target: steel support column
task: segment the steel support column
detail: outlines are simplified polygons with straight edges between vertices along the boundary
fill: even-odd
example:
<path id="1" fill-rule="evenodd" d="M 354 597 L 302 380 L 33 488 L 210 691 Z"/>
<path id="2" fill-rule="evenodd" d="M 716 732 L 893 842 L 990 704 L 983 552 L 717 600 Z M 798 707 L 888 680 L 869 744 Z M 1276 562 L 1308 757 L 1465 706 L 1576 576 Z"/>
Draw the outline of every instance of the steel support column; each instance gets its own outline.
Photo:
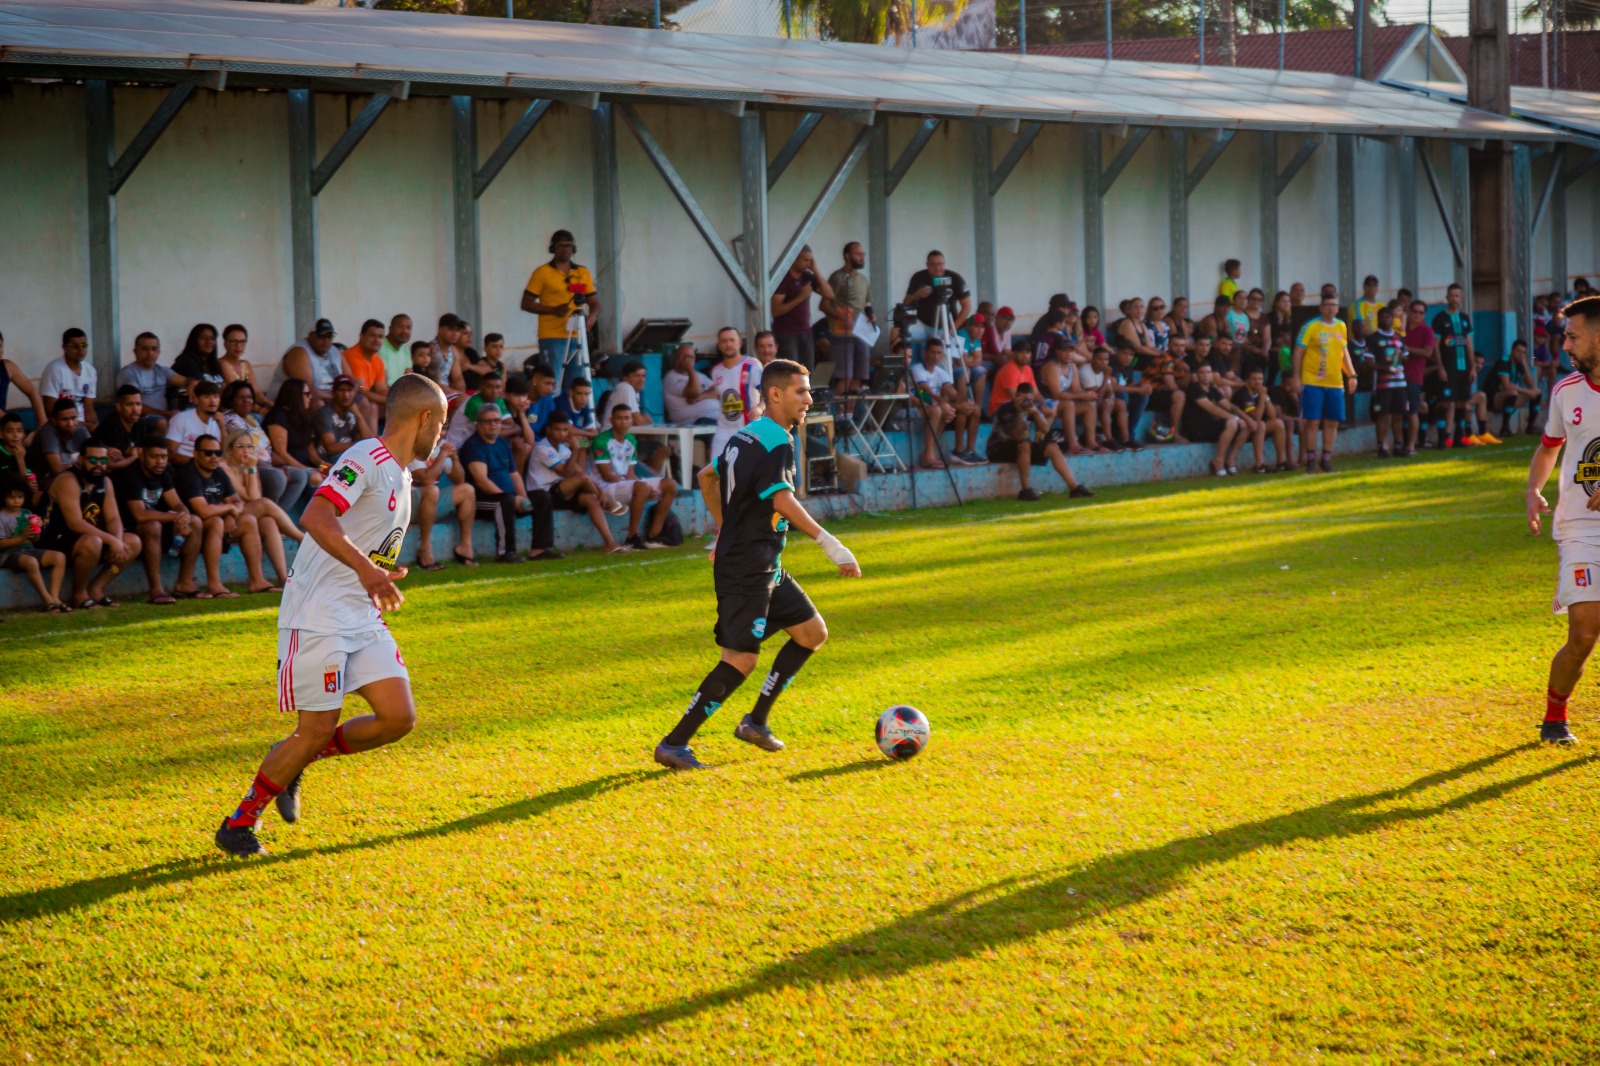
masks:
<path id="1" fill-rule="evenodd" d="M 1187 184 L 1188 176 L 1188 139 L 1186 130 L 1174 128 L 1167 130 L 1167 175 L 1169 218 L 1169 285 L 1173 297 L 1186 293 L 1189 273 L 1189 229 Z"/>
<path id="2" fill-rule="evenodd" d="M 1400 204 L 1405 205 L 1400 212 L 1400 285 L 1416 293 L 1419 289 L 1418 213 L 1414 208 L 1416 200 L 1416 166 L 1417 144 L 1415 137 L 1400 137 L 1396 143 L 1397 180 L 1400 191 Z"/>
<path id="3" fill-rule="evenodd" d="M 1527 144 L 1517 144 L 1512 147 L 1511 174 L 1511 204 L 1510 233 L 1514 235 L 1508 250 L 1509 286 L 1515 325 L 1513 335 L 1531 339 L 1530 321 L 1532 297 L 1531 262 L 1531 242 L 1533 231 L 1531 212 L 1532 182 L 1531 150 Z"/>
<path id="4" fill-rule="evenodd" d="M 1082 193 L 1084 216 L 1085 304 L 1102 305 L 1105 282 L 1105 251 L 1103 227 L 1102 160 L 1102 132 L 1099 126 L 1081 125 Z"/>
<path id="5" fill-rule="evenodd" d="M 597 321 L 599 347 L 602 352 L 614 352 L 621 342 L 621 283 L 619 207 L 620 202 L 617 159 L 615 105 L 601 102 L 591 110 L 591 139 L 595 237 L 595 283 L 601 299 L 602 309 Z"/>
<path id="6" fill-rule="evenodd" d="M 753 337 L 756 332 L 768 328 L 771 315 L 771 297 L 774 287 L 768 269 L 769 218 L 768 203 L 768 166 L 764 111 L 752 109 L 739 117 L 739 136 L 742 234 L 740 244 L 744 271 L 755 287 L 753 303 L 747 296 L 746 319 L 746 337 Z M 785 272 L 789 266 L 786 262 L 780 269 Z"/>
<path id="7" fill-rule="evenodd" d="M 1336 176 L 1338 281 L 1341 301 L 1353 309 L 1357 287 L 1356 280 L 1355 193 L 1355 166 L 1356 136 L 1349 134 L 1338 134 L 1336 144 Z"/>
<path id="8" fill-rule="evenodd" d="M 1549 215 L 1552 290 L 1564 294 L 1567 290 L 1567 215 L 1565 183 L 1558 179 L 1551 192 Z"/>
<path id="9" fill-rule="evenodd" d="M 867 275 L 880 278 L 876 302 L 878 321 L 886 324 L 889 320 L 887 309 L 899 302 L 892 281 L 892 261 L 890 251 L 890 221 L 888 187 L 889 163 L 889 117 L 881 113 L 873 124 L 868 145 L 867 204 L 868 210 Z M 881 353 L 887 351 L 889 328 L 882 328 L 875 350 Z"/>
<path id="10" fill-rule="evenodd" d="M 89 80 L 86 84 L 88 134 L 87 179 L 89 236 L 90 326 L 91 357 L 104 393 L 115 379 L 120 353 L 117 260 L 116 201 L 111 189 L 111 175 L 115 160 L 114 114 L 110 87 L 104 80 Z"/>
<path id="11" fill-rule="evenodd" d="M 480 264 L 480 224 L 476 191 L 477 125 L 473 97 L 458 94 L 451 99 L 452 123 L 452 183 L 454 258 L 454 303 L 457 313 L 467 318 L 481 333 L 483 329 Z"/>
<path id="12" fill-rule="evenodd" d="M 292 285 L 294 319 L 290 336 L 298 336 L 309 328 L 316 318 L 319 295 L 319 259 L 317 245 L 317 199 L 312 192 L 312 175 L 315 165 L 314 116 L 310 89 L 292 89 L 287 92 L 289 145 Z"/>
<path id="13" fill-rule="evenodd" d="M 1449 146 L 1450 156 L 1450 210 L 1452 226 L 1460 244 L 1461 257 L 1456 264 L 1454 279 L 1463 289 L 1464 305 L 1469 313 L 1474 304 L 1472 277 L 1471 223 L 1471 185 L 1468 146 L 1460 141 L 1451 141 Z"/>
<path id="14" fill-rule="evenodd" d="M 1278 169 L 1278 134 L 1268 132 L 1259 135 L 1258 187 L 1260 258 L 1262 285 L 1269 298 L 1278 290 L 1279 225 L 1277 187 Z"/>
<path id="15" fill-rule="evenodd" d="M 994 199 L 990 191 L 990 179 L 993 166 L 992 149 L 992 130 L 980 119 L 969 123 L 971 139 L 971 173 L 975 252 L 975 286 L 977 302 L 994 301 L 996 290 L 997 255 Z"/>

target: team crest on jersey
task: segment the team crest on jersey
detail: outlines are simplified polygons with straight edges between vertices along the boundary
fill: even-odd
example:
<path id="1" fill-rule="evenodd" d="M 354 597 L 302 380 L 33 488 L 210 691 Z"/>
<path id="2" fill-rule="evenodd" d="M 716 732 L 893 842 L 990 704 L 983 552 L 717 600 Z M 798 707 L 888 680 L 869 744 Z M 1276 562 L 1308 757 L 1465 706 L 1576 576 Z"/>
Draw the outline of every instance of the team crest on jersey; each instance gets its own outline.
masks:
<path id="1" fill-rule="evenodd" d="M 324 675 L 324 689 L 326 693 L 334 694 L 340 691 L 342 682 L 341 671 L 337 666 L 330 665 L 325 668 Z"/>
<path id="2" fill-rule="evenodd" d="M 1600 436 L 1590 441 L 1576 467 L 1574 481 L 1583 488 L 1587 496 L 1592 497 L 1600 486 Z"/>
<path id="3" fill-rule="evenodd" d="M 335 470 L 333 476 L 335 480 L 348 487 L 353 487 L 358 479 L 360 470 L 347 460 Z"/>
<path id="4" fill-rule="evenodd" d="M 1575 569 L 1574 574 L 1575 586 L 1580 588 L 1593 587 L 1592 574 L 1591 567 L 1580 567 Z"/>
<path id="5" fill-rule="evenodd" d="M 398 570 L 398 558 L 405 531 L 401 528 L 396 528 L 391 530 L 377 550 L 369 553 L 369 560 L 382 569 L 392 572 Z"/>

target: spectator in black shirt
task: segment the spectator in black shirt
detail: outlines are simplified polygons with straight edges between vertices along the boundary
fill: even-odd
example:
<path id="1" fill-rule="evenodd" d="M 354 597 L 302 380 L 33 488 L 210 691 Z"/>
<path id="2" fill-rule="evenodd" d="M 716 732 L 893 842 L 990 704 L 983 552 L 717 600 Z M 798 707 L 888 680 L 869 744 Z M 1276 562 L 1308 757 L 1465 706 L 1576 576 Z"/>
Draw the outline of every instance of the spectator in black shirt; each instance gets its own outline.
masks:
<path id="1" fill-rule="evenodd" d="M 373 435 L 356 405 L 356 382 L 347 375 L 340 374 L 333 379 L 330 390 L 330 403 L 319 409 L 312 415 L 312 425 L 316 432 L 319 453 L 331 459 L 336 458 L 356 443 Z"/>
<path id="2" fill-rule="evenodd" d="M 262 547 L 257 519 L 247 512 L 243 502 L 221 466 L 223 451 L 220 441 L 207 433 L 196 440 L 193 462 L 180 468 L 177 474 L 178 496 L 202 524 L 203 553 L 208 577 L 206 590 L 192 594 L 199 599 L 238 598 L 221 580 L 220 559 L 230 542 L 238 542 L 247 565 L 250 593 L 282 591 L 267 581 L 262 570 Z"/>
<path id="3" fill-rule="evenodd" d="M 1194 377 L 1188 387 L 1184 415 L 1184 433 L 1191 441 L 1217 444 L 1216 453 L 1210 463 L 1213 473 L 1220 477 L 1237 473 L 1236 460 L 1245 440 L 1244 425 L 1236 408 L 1225 398 L 1212 365 L 1204 361 L 1195 366 Z"/>
<path id="4" fill-rule="evenodd" d="M 1509 354 L 1497 361 L 1488 374 L 1484 389 L 1489 398 L 1492 409 L 1502 414 L 1502 434 L 1512 434 L 1512 417 L 1520 407 L 1526 406 L 1529 412 L 1528 433 L 1534 433 L 1538 425 L 1537 410 L 1542 395 L 1528 363 L 1528 347 L 1526 341 L 1519 338 L 1513 342 Z"/>
<path id="5" fill-rule="evenodd" d="M 21 415 L 9 412 L 0 416 L 0 478 L 15 477 L 26 485 L 28 498 L 25 505 L 31 508 L 38 505 L 39 495 L 39 480 L 28 464 L 25 445 L 26 433 Z"/>
<path id="6" fill-rule="evenodd" d="M 200 322 L 191 329 L 184 347 L 172 364 L 172 371 L 186 380 L 190 391 L 186 397 L 181 390 L 176 390 L 178 402 L 173 404 L 173 408 L 185 408 L 194 405 L 192 388 L 195 383 L 202 380 L 213 382 L 220 391 L 226 382 L 218 352 L 218 331 L 214 325 Z"/>
<path id="7" fill-rule="evenodd" d="M 144 422 L 142 397 L 137 385 L 127 384 L 118 387 L 113 415 L 98 425 L 91 437 L 107 446 L 113 475 L 138 462 L 139 443 L 147 432 L 153 431 L 154 427 Z"/>
<path id="8" fill-rule="evenodd" d="M 108 475 L 109 459 L 104 445 L 86 440 L 73 466 L 52 480 L 49 491 L 50 504 L 43 535 L 38 542 L 40 550 L 61 552 L 70 558 L 73 569 L 71 602 L 79 609 L 92 610 L 117 606 L 106 594 L 106 585 L 142 550 L 138 535 L 124 529 Z"/>
<path id="9" fill-rule="evenodd" d="M 904 301 L 915 306 L 919 322 L 911 327 L 911 339 L 920 344 L 937 323 L 937 309 L 941 306 L 948 307 L 952 329 L 962 328 L 971 313 L 971 294 L 964 279 L 958 273 L 946 270 L 944 253 L 936 250 L 928 253 L 925 269 L 912 274 Z"/>
<path id="10" fill-rule="evenodd" d="M 1053 419 L 1041 410 L 1034 387 L 1025 381 L 1015 387 L 1013 398 L 1000 405 L 993 414 L 991 433 L 986 444 L 986 457 L 989 462 L 1017 465 L 1020 487 L 1018 499 L 1031 502 L 1042 498 L 1042 494 L 1030 485 L 1030 467 L 1051 464 L 1067 485 L 1071 497 L 1087 497 L 1095 495 L 1076 481 L 1061 446 L 1067 436 L 1059 429 L 1052 428 Z M 1031 439 L 1035 428 L 1041 439 Z"/>
<path id="11" fill-rule="evenodd" d="M 1264 383 L 1264 370 L 1253 367 L 1245 376 L 1245 383 L 1233 392 L 1232 405 L 1239 412 L 1244 424 L 1243 436 L 1248 437 L 1254 445 L 1256 461 L 1254 472 L 1260 474 L 1269 472 L 1265 454 L 1265 444 L 1268 437 L 1272 438 L 1278 459 L 1277 470 L 1284 471 L 1294 468 L 1287 459 L 1289 455 L 1286 424 L 1279 416 Z"/>
<path id="12" fill-rule="evenodd" d="M 327 464 L 316 450 L 310 407 L 311 388 L 307 383 L 295 378 L 287 378 L 280 388 L 271 411 L 263 424 L 267 431 L 272 451 L 272 462 L 275 467 L 306 469 L 309 486 L 314 489 L 320 485 L 327 470 Z"/>
<path id="13" fill-rule="evenodd" d="M 157 605 L 173 604 L 177 599 L 165 590 L 161 576 L 162 553 L 170 549 L 176 537 L 185 538 L 180 551 L 180 572 L 175 588 L 179 595 L 192 596 L 196 591 L 194 573 L 202 542 L 188 509 L 180 500 L 176 491 L 174 474 L 170 467 L 168 446 L 164 437 L 152 436 L 142 442 L 133 464 L 116 472 L 112 479 L 117 502 L 127 524 L 137 532 L 141 541 L 141 559 L 149 588 L 148 602 Z"/>

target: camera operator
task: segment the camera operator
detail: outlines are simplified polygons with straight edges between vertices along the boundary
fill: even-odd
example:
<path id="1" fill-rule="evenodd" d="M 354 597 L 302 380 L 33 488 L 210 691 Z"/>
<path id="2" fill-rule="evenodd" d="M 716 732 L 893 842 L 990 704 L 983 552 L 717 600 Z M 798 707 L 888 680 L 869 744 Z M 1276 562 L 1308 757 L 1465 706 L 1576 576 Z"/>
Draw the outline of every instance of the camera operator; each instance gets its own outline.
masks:
<path id="1" fill-rule="evenodd" d="M 960 329 L 971 314 L 972 304 L 970 291 L 962 275 L 946 270 L 943 253 L 936 250 L 929 253 L 926 260 L 926 268 L 912 275 L 904 302 L 914 306 L 919 321 L 910 328 L 909 339 L 919 346 L 930 334 L 937 322 L 937 308 L 942 305 L 948 307 L 952 329 Z"/>
<path id="2" fill-rule="evenodd" d="M 815 367 L 815 352 L 811 321 L 810 301 L 813 294 L 820 294 L 825 301 L 831 302 L 834 298 L 833 289 L 816 273 L 814 256 L 809 246 L 803 246 L 788 271 L 778 284 L 771 298 L 772 330 L 777 340 L 779 357 L 795 361 L 810 371 Z"/>
<path id="3" fill-rule="evenodd" d="M 580 342 L 568 323 L 582 305 L 588 317 L 578 319 L 577 329 L 587 329 L 590 321 L 600 313 L 601 305 L 591 273 L 587 268 L 572 261 L 577 247 L 571 231 L 561 229 L 552 234 L 549 245 L 552 259 L 533 270 L 521 299 L 521 310 L 538 315 L 538 344 L 543 361 L 557 370 L 558 379 L 570 379 L 579 373 L 578 368 L 570 366 L 577 354 Z"/>

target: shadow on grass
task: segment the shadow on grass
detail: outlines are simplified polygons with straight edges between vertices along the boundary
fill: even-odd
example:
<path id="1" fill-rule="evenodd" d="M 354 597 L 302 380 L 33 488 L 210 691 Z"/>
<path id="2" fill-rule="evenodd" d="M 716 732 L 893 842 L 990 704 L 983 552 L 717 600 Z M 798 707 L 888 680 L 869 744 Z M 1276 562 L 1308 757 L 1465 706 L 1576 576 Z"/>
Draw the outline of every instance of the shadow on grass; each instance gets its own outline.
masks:
<path id="1" fill-rule="evenodd" d="M 878 770 L 895 765 L 891 760 L 881 758 L 868 758 L 855 762 L 838 766 L 820 768 L 801 772 L 790 775 L 787 780 L 791 782 L 804 782 Z"/>
<path id="2" fill-rule="evenodd" d="M 63 885 L 0 897 L 0 923 L 17 922 L 89 906 L 125 894 L 239 871 L 254 870 L 320 856 L 331 856 L 407 842 L 465 833 L 488 826 L 516 822 L 544 815 L 554 810 L 663 775 L 667 770 L 643 770 L 612 774 L 511 803 L 439 825 L 352 842 L 295 850 L 244 862 L 209 853 L 205 858 L 184 859 Z"/>
<path id="3" fill-rule="evenodd" d="M 1542 780 L 1594 762 L 1599 756 L 1580 757 L 1480 788 L 1436 804 L 1377 811 L 1362 809 L 1395 801 L 1488 768 L 1515 753 L 1538 746 L 1531 743 L 1425 776 L 1401 788 L 1336 800 L 1318 806 L 1156 846 L 1102 857 L 1064 875 L 1012 877 L 950 898 L 887 925 L 800 954 L 759 971 L 744 982 L 673 1003 L 568 1030 L 537 1043 L 504 1049 L 488 1062 L 522 1063 L 581 1056 L 598 1045 L 624 1040 L 668 1024 L 780 990 L 856 980 L 879 981 L 921 968 L 964 958 L 1065 929 L 1180 888 L 1186 875 L 1203 867 L 1228 862 L 1259 849 L 1359 835 L 1476 806 Z"/>

